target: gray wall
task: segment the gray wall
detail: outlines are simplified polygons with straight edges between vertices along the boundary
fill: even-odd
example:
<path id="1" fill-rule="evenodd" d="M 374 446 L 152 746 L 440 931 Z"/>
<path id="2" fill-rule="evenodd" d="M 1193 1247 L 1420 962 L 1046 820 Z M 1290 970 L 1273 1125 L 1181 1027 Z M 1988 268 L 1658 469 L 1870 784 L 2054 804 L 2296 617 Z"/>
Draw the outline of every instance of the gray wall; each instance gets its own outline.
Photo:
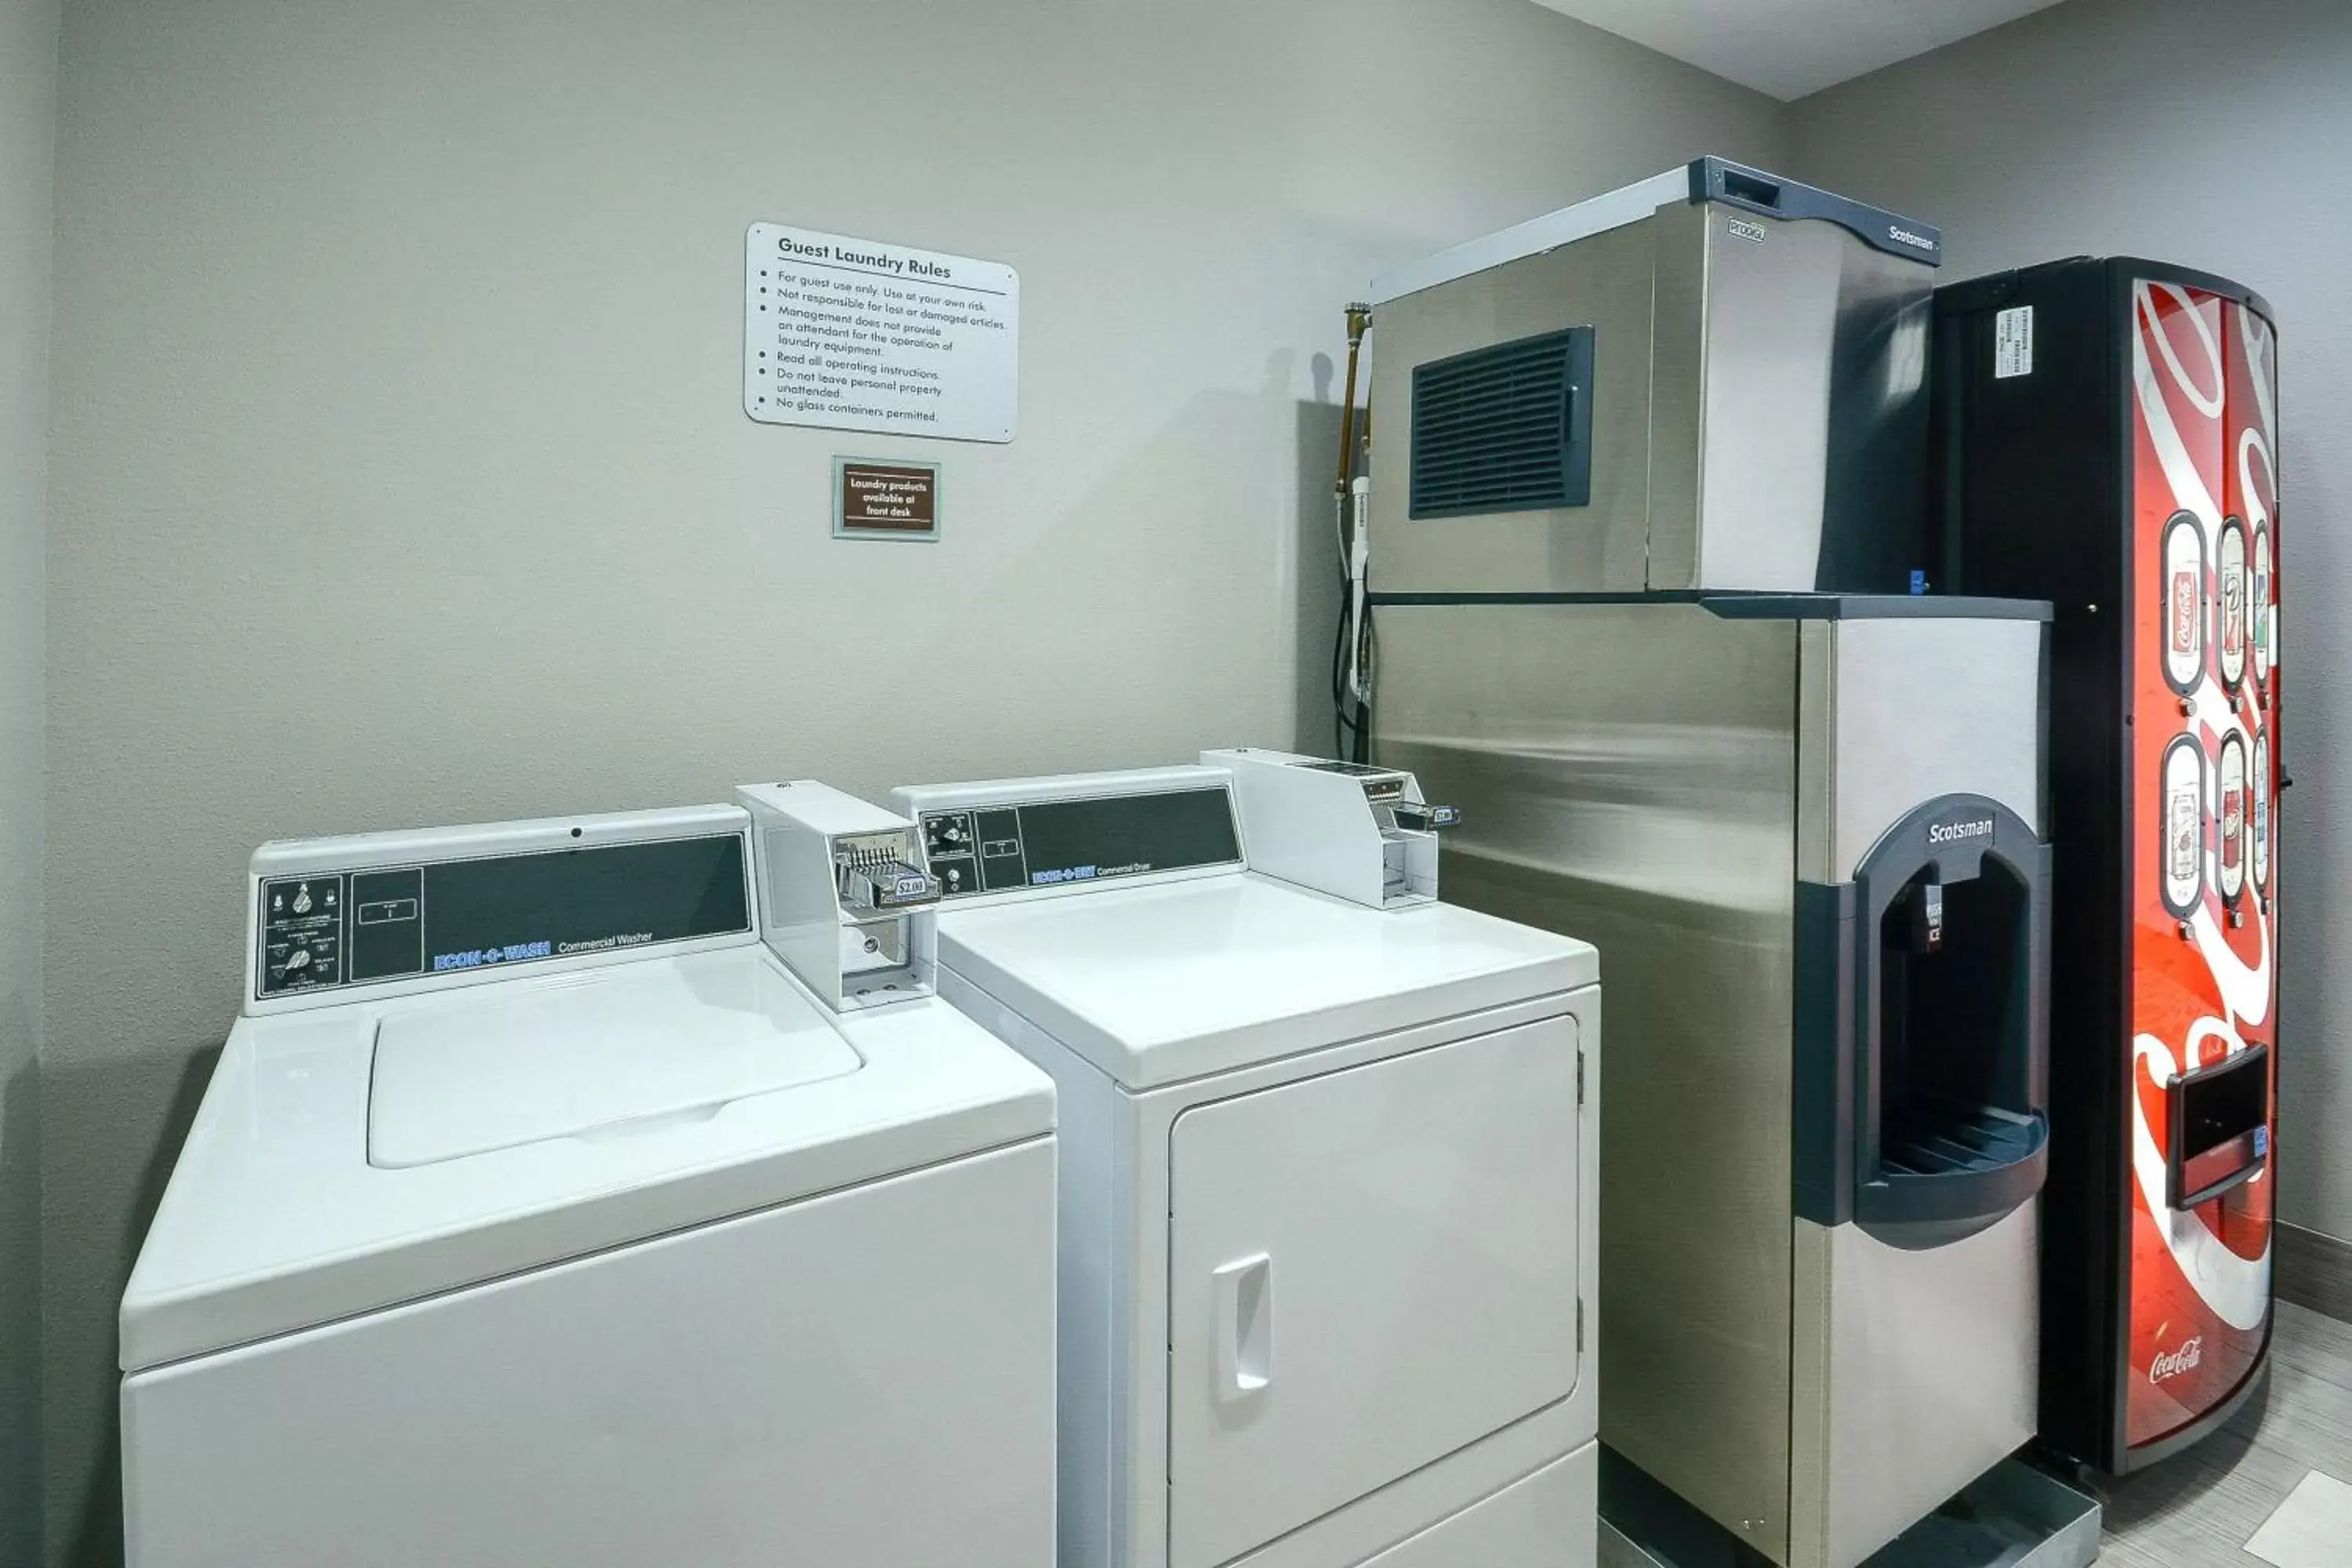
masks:
<path id="1" fill-rule="evenodd" d="M 1322 682 L 1338 307 L 1381 268 L 1712 149 L 1769 163 L 1784 153 L 1776 105 L 1517 0 L 1265 0 L 635 4 L 79 0 L 66 20 L 61 81 L 51 576 L 47 1040 L 45 1061 L 49 1539 L 58 1560 L 110 1543 L 113 1301 L 237 997 L 242 865 L 263 837 L 710 798 L 738 780 L 812 773 L 860 791 L 925 778 L 1184 759 L 1203 743 L 1287 742 Z M 1010 448 L 945 447 L 752 426 L 739 409 L 742 235 L 764 218 L 1013 262 L 1024 285 L 1021 437 Z M 824 500 L 832 453 L 919 452 L 945 459 L 946 542 L 935 546 L 832 543 Z"/>
<path id="2" fill-rule="evenodd" d="M 1950 278 L 2079 252 L 2137 254 L 2174 260 L 2241 279 L 2264 294 L 2279 313 L 2282 393 L 2282 532 L 2288 683 L 2282 733 L 2295 784 L 2283 804 L 2281 1215 L 2295 1224 L 2352 1239 L 2352 993 L 2342 958 L 2352 947 L 2352 318 L 2340 297 L 2352 232 L 2341 164 L 2352 148 L 2352 8 L 2338 0 L 2074 0 L 1801 102 L 1792 115 L 1794 174 L 1945 226 Z"/>
<path id="3" fill-rule="evenodd" d="M 0 0 L 0 1568 L 16 1568 L 37 1562 L 41 1535 L 39 1435 L 39 1128 L 37 1107 L 40 1027 L 39 933 L 42 793 L 45 489 L 52 229 L 51 183 L 58 0 Z"/>

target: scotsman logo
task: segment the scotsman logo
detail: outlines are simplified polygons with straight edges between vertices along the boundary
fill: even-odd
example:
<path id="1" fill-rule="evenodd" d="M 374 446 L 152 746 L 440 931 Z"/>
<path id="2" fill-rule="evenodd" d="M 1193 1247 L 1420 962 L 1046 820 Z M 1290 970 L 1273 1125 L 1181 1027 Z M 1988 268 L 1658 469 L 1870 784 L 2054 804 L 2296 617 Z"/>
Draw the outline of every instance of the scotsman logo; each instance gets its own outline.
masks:
<path id="1" fill-rule="evenodd" d="M 1918 250 L 1932 253 L 1937 249 L 1937 241 L 1897 226 L 1889 226 L 1886 236 L 1893 241 Z"/>
<path id="2" fill-rule="evenodd" d="M 1948 844 L 1972 838 L 1990 837 L 1994 832 L 1995 819 L 1988 817 L 1929 825 L 1927 839 L 1930 845 Z"/>
<path id="3" fill-rule="evenodd" d="M 2201 1336 L 2191 1336 L 2177 1351 L 2158 1353 L 2151 1363 L 2147 1380 L 2152 1384 L 2158 1384 L 2194 1369 L 2201 1363 Z"/>

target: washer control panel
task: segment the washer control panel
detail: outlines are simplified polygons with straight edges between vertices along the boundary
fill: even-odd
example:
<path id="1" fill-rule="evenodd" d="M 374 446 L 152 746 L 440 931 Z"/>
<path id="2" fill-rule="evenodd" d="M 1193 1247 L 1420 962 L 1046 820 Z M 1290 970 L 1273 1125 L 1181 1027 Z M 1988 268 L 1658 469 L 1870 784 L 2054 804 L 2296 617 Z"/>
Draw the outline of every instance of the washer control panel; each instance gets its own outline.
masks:
<path id="1" fill-rule="evenodd" d="M 259 994 L 268 995 L 296 989 L 339 984 L 343 978 L 344 878 L 330 874 L 267 880 L 260 890 L 263 917 Z"/>
<path id="2" fill-rule="evenodd" d="M 731 833 L 388 866 L 330 868 L 264 878 L 256 888 L 258 920 L 254 995 L 264 999 L 306 991 L 415 978 L 749 931 L 751 921 L 741 833 Z"/>

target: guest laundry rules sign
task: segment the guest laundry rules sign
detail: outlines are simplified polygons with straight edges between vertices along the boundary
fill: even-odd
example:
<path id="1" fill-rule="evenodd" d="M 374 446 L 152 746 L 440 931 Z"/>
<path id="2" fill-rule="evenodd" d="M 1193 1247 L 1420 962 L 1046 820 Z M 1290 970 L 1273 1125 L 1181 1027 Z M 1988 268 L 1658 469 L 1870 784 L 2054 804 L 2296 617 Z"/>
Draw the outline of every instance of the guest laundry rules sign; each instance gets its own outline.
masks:
<path id="1" fill-rule="evenodd" d="M 1013 439 L 1017 414 L 1018 274 L 1007 265 L 774 224 L 756 223 L 748 229 L 744 395 L 746 414 L 761 422 L 997 443 Z"/>

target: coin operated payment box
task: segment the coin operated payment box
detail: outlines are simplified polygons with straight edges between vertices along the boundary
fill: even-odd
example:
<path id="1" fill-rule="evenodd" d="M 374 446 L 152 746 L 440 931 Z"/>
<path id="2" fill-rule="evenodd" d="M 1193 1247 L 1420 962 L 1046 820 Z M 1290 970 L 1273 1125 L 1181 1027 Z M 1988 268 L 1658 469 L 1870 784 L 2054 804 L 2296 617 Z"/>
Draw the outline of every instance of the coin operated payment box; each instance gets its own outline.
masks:
<path id="1" fill-rule="evenodd" d="M 1201 752 L 1202 765 L 1229 769 L 1252 869 L 1374 908 L 1402 908 L 1432 902 L 1438 898 L 1440 835 L 1460 823 L 1456 808 L 1426 801 L 1417 779 L 1409 772 L 1253 748 L 1235 748 Z"/>
<path id="2" fill-rule="evenodd" d="M 820 783 L 796 782 L 740 786 L 737 799 L 752 816 L 763 938 L 801 980 L 835 1010 L 853 1010 L 930 995 L 934 989 L 921 927 L 940 896 L 940 882 L 927 870 L 919 831 L 912 822 Z"/>

